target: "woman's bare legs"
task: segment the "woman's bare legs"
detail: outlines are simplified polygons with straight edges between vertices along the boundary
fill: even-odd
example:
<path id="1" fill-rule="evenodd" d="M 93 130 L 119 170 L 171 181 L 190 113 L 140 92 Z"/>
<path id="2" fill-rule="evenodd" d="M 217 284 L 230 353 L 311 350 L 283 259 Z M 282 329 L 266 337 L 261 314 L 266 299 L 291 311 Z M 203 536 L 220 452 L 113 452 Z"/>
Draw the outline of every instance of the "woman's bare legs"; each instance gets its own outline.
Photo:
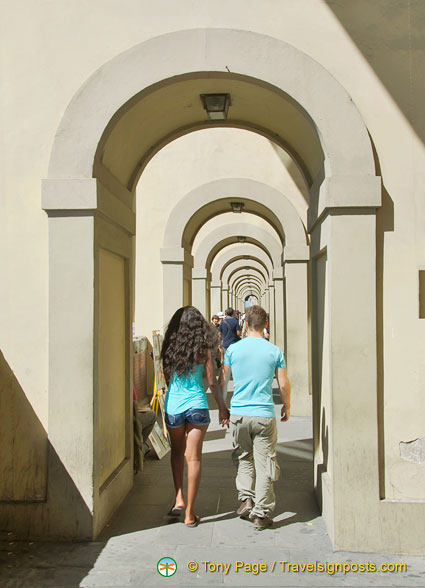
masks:
<path id="1" fill-rule="evenodd" d="M 183 493 L 184 458 L 186 446 L 186 433 L 185 426 L 184 425 L 174 428 L 168 428 L 171 444 L 171 464 L 176 494 L 174 505 L 174 507 L 185 508 L 185 503 Z"/>
<path id="2" fill-rule="evenodd" d="M 203 442 L 208 426 L 200 426 L 186 423 L 186 431 L 187 435 L 186 446 L 186 459 L 188 470 L 188 497 L 185 514 L 185 524 L 189 524 L 195 521 L 194 505 L 201 478 L 201 471 L 202 449 Z"/>

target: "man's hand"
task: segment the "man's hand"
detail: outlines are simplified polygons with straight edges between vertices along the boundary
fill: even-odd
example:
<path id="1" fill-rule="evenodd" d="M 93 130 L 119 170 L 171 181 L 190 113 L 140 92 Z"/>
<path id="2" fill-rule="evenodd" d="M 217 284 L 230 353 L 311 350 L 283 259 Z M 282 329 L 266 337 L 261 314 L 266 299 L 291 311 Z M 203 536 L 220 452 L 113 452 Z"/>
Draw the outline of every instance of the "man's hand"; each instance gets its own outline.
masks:
<path id="1" fill-rule="evenodd" d="M 290 409 L 284 405 L 283 405 L 281 409 L 281 421 L 284 422 L 288 421 L 290 416 Z"/>
<path id="2" fill-rule="evenodd" d="M 281 421 L 285 422 L 289 420 L 290 414 L 290 409 L 291 387 L 289 380 L 287 376 L 287 372 L 286 368 L 276 368 L 276 377 L 278 382 L 280 395 L 283 405 L 281 411 Z"/>

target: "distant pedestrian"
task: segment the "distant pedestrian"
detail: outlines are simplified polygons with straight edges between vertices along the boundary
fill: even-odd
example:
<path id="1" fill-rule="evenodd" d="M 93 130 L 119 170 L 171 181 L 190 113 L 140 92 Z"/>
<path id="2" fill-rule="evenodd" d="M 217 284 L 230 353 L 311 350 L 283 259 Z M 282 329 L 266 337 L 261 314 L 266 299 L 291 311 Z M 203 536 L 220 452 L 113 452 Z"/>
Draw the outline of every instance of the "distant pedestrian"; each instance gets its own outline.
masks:
<path id="1" fill-rule="evenodd" d="M 225 389 L 232 373 L 234 390 L 231 402 L 230 415 L 234 447 L 233 458 L 237 466 L 236 483 L 240 504 L 236 512 L 242 518 L 249 518 L 254 521 L 255 527 L 260 530 L 270 527 L 273 523 L 272 514 L 275 507 L 275 498 L 273 483 L 279 477 L 279 468 L 276 455 L 277 431 L 274 408 L 272 385 L 273 379 L 276 374 L 283 405 L 281 409 L 281 421 L 288 421 L 290 414 L 290 388 L 283 351 L 263 338 L 263 333 L 266 323 L 266 312 L 260 306 L 254 305 L 246 310 L 247 336 L 240 342 L 230 346 L 225 354 L 220 381 L 220 385 Z"/>
<path id="2" fill-rule="evenodd" d="M 247 333 L 247 327 L 246 323 L 245 312 L 241 317 L 241 337 L 242 339 L 246 337 Z"/>
<path id="3" fill-rule="evenodd" d="M 218 371 L 221 367 L 221 347 L 219 341 L 219 336 L 217 342 L 217 347 L 212 351 L 212 355 L 214 371 L 214 375 L 216 376 L 218 375 Z M 212 324 L 216 329 L 218 334 L 218 329 L 220 320 L 217 314 L 213 315 L 211 320 Z"/>
<path id="4" fill-rule="evenodd" d="M 234 313 L 234 309 L 230 307 L 225 310 L 225 317 L 222 321 L 219 326 L 219 331 L 221 335 L 221 344 L 224 354 L 228 347 L 234 343 L 240 340 L 241 332 L 238 320 L 233 317 Z"/>
<path id="5" fill-rule="evenodd" d="M 172 516 L 179 516 L 185 508 L 184 522 L 189 527 L 197 526 L 200 519 L 195 515 L 194 506 L 201 476 L 202 445 L 210 420 L 207 400 L 202 380 L 204 370 L 208 383 L 219 409 L 219 423 L 228 426 L 229 412 L 225 405 L 214 375 L 212 360 L 212 351 L 217 347 L 217 332 L 204 318 L 198 309 L 192 306 L 186 306 L 176 311 L 170 321 L 164 337 L 161 353 L 164 374 L 168 387 L 165 403 L 165 419 L 171 442 L 171 464 L 176 494 L 174 502 L 168 514 Z M 183 494 L 183 476 L 185 455 L 188 469 L 187 500 L 186 505 Z"/>

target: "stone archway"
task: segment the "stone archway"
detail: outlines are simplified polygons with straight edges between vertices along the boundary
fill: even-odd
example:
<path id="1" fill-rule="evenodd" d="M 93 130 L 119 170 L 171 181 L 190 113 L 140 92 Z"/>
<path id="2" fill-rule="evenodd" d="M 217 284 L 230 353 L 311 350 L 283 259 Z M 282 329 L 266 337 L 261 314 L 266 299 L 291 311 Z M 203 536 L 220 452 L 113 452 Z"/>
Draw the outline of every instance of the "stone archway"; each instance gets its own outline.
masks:
<path id="1" fill-rule="evenodd" d="M 292 203 L 280 192 L 271 186 L 248 178 L 226 178 L 209 182 L 194 189 L 178 202 L 175 208 L 171 211 L 164 235 L 163 247 L 182 247 L 186 248 L 191 245 L 199 227 L 214 214 L 216 215 L 231 209 L 230 201 L 242 202 L 244 206 L 244 211 L 259 215 L 268 220 L 281 236 L 282 240 L 290 247 L 307 246 L 308 242 L 305 228 Z"/>
<path id="2" fill-rule="evenodd" d="M 227 178 L 206 183 L 193 190 L 182 199 L 170 213 L 164 234 L 163 247 L 161 251 L 161 259 L 163 263 L 164 289 L 164 320 L 165 323 L 175 308 L 188 301 L 182 297 L 191 272 L 192 262 L 191 253 L 193 241 L 198 230 L 212 216 L 231 210 L 230 202 L 239 201 L 244 204 L 245 211 L 262 217 L 274 227 L 284 245 L 283 257 L 294 263 L 298 261 L 305 267 L 305 263 L 309 258 L 309 250 L 305 228 L 294 207 L 285 196 L 274 188 L 263 183 L 245 178 Z M 208 274 L 209 268 L 205 267 L 203 260 L 199 262 L 203 254 L 197 254 L 192 273 L 193 280 L 192 284 L 193 302 L 204 314 L 210 314 Z M 292 288 L 307 290 L 307 275 L 305 270 L 304 283 L 290 284 Z M 280 261 L 274 263 L 277 269 L 282 265 Z M 217 300 L 213 299 L 213 306 L 217 308 Z M 208 240 L 200 248 L 208 247 Z M 283 345 L 283 337 L 277 341 Z M 175 287 L 170 289 L 171 280 Z M 303 315 L 307 316 L 307 306 Z M 283 322 L 279 327 L 283 332 Z"/>
<path id="3" fill-rule="evenodd" d="M 245 223 L 234 223 L 217 228 L 210 232 L 198 245 L 194 259 L 194 267 L 192 272 L 193 286 L 193 303 L 204 312 L 208 312 L 208 301 L 205 297 L 208 282 L 209 286 L 210 309 L 220 308 L 222 304 L 222 284 L 221 279 L 217 281 L 210 281 L 209 277 L 211 264 L 220 251 L 229 244 L 238 242 L 238 236 L 245 235 L 247 243 L 253 243 L 267 253 L 271 259 L 273 267 L 273 283 L 276 293 L 275 297 L 277 301 L 274 310 L 275 321 L 276 343 L 284 348 L 284 311 L 283 300 L 284 296 L 283 283 L 282 256 L 283 249 L 282 244 L 270 233 L 261 228 Z"/>
<path id="4" fill-rule="evenodd" d="M 267 286 L 269 296 L 267 305 L 271 319 L 269 326 L 271 338 L 271 342 L 275 342 L 275 314 L 274 309 L 275 305 L 274 292 L 274 283 L 272 279 L 273 271 L 273 267 L 272 262 L 268 254 L 262 249 L 256 245 L 248 243 L 242 245 L 230 245 L 223 248 L 222 252 L 216 255 L 211 265 L 211 282 L 220 282 L 224 271 L 231 262 L 238 260 L 254 260 L 262 264 L 270 276 Z M 240 300 L 242 310 L 244 307 L 244 298 Z M 232 303 L 237 306 L 236 301 Z"/>
<path id="5" fill-rule="evenodd" d="M 267 271 L 262 264 L 257 261 L 253 259 L 251 260 L 237 260 L 229 264 L 223 272 L 222 277 L 223 283 L 230 287 L 233 282 L 232 278 L 236 270 L 250 269 L 255 270 L 263 279 L 264 285 L 268 284 L 268 281 L 270 277 Z"/>
<path id="6" fill-rule="evenodd" d="M 146 162 L 162 146 L 177 136 L 208 125 L 193 109 L 181 116 L 171 96 L 187 97 L 174 91 L 179 87 L 196 93 L 212 91 L 221 86 L 246 97 L 247 110 L 233 110 L 239 117 L 225 123 L 275 137 L 292 154 L 310 186 L 309 228 L 312 249 L 313 347 L 315 419 L 315 460 L 319 497 L 330 536 L 336 549 L 404 551 L 414 528 L 419 532 L 416 504 L 384 504 L 379 500 L 376 395 L 375 211 L 380 205 L 380 180 L 375 175 L 374 160 L 367 130 L 353 102 L 334 78 L 313 59 L 281 41 L 253 32 L 215 29 L 194 29 L 157 37 L 118 56 L 95 73 L 75 95 L 63 117 L 54 140 L 48 178 L 43 184 L 43 207 L 49 215 L 50 250 L 49 437 L 92 515 L 92 523 L 76 527 L 75 537 L 95 537 L 132 484 L 131 449 L 127 446 L 130 396 L 131 237 L 134 227 L 132 204 L 134 186 Z M 101 412 L 104 391 L 99 374 L 111 355 L 125 399 L 119 411 L 120 423 L 110 421 L 121 447 L 113 461 L 102 460 L 102 431 L 113 416 L 112 411 Z M 158 104 L 167 106 L 160 123 L 136 136 L 132 116 L 136 114 L 158 123 L 158 117 L 147 117 Z M 102 347 L 100 335 L 124 332 L 125 354 L 118 353 L 118 343 Z M 266 96 L 273 106 L 271 119 L 263 112 L 253 112 L 250 97 L 261 103 Z M 121 301 L 118 315 L 107 291 L 112 282 Z M 72 392 L 74 405 L 64 407 L 62 398 Z M 322 452 L 321 440 L 327 439 L 327 453 Z M 363 367 L 354 376 L 353 365 Z M 124 150 L 121 137 L 128 133 Z M 393 524 L 403 518 L 404 526 Z"/>
<path id="7" fill-rule="evenodd" d="M 269 256 L 264 251 L 264 250 L 252 244 L 245 244 L 243 245 L 235 245 L 225 248 L 221 253 L 216 256 L 211 265 L 211 274 L 212 280 L 217 280 L 221 279 L 222 273 L 229 263 L 238 259 L 254 259 L 262 264 L 270 275 L 274 269 Z"/>
<path id="8" fill-rule="evenodd" d="M 232 295 L 235 295 L 241 284 L 246 278 L 251 279 L 252 283 L 257 283 L 260 291 L 260 299 L 262 300 L 267 288 L 268 291 L 268 278 L 265 273 L 263 267 L 259 268 L 253 260 L 249 265 L 245 263 L 236 262 L 231 269 L 229 267 L 229 273 L 223 280 L 223 286 L 228 292 L 229 305 L 230 303 Z M 265 311 L 269 312 L 268 304 Z"/>

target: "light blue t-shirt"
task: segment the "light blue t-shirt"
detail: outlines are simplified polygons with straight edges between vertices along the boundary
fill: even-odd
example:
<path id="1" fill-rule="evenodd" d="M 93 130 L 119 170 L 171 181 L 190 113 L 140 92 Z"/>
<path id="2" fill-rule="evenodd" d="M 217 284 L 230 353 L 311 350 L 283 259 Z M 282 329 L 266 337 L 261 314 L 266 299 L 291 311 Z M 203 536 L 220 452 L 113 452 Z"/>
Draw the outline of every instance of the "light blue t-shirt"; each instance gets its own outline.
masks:
<path id="1" fill-rule="evenodd" d="M 278 347 L 261 337 L 248 337 L 230 346 L 226 352 L 223 363 L 231 367 L 233 378 L 234 390 L 231 403 L 230 414 L 238 416 L 275 417 L 272 386 L 276 368 L 287 368 L 283 353 Z"/>
<path id="2" fill-rule="evenodd" d="M 167 414 L 180 414 L 191 408 L 204 408 L 208 409 L 208 404 L 202 380 L 204 368 L 204 364 L 199 364 L 191 370 L 179 376 L 174 373 L 169 384 L 164 407 Z"/>

